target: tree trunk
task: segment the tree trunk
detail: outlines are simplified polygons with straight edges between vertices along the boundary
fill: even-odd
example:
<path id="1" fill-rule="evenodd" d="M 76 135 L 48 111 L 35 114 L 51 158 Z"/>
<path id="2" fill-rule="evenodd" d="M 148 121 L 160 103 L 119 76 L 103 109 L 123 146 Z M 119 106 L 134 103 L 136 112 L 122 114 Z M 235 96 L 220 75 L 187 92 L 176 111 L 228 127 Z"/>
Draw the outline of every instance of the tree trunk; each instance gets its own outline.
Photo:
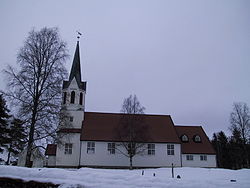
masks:
<path id="1" fill-rule="evenodd" d="M 6 160 L 6 165 L 9 165 L 10 159 L 10 153 L 11 155 L 10 149 L 8 152 L 7 162 Z M 12 147 L 10 145 L 10 148 L 9 149 Z"/>
<path id="2" fill-rule="evenodd" d="M 130 158 L 130 168 L 128 169 L 132 170 L 133 169 L 132 160 L 132 156 L 128 157 Z"/>
<path id="3" fill-rule="evenodd" d="M 249 168 L 249 160 L 248 157 L 249 159 L 248 155 L 249 157 L 248 152 L 246 145 L 248 145 L 244 143 L 243 147 L 244 149 L 245 161 L 246 159 L 245 163 L 246 161 L 246 168 Z"/>
<path id="4" fill-rule="evenodd" d="M 34 137 L 35 125 L 36 121 L 37 107 L 38 106 L 36 100 L 35 102 L 34 109 L 32 113 L 32 119 L 30 128 L 29 137 L 27 148 L 27 152 L 26 157 L 25 166 L 30 168 L 32 167 L 31 158 L 32 150 L 32 146 L 34 141 Z"/>
<path id="5" fill-rule="evenodd" d="M 29 137 L 27 148 L 27 152 L 26 157 L 25 166 L 30 168 L 32 167 L 31 165 L 31 161 L 32 147 L 33 143 L 34 129 L 34 124 L 32 123 L 30 128 Z"/>

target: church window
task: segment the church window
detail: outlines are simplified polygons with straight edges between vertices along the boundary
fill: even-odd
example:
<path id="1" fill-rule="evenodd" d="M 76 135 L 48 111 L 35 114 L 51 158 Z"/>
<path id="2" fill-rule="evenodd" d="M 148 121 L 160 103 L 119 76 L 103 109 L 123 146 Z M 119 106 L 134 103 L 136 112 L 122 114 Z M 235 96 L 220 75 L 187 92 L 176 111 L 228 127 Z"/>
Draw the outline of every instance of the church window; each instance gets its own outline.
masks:
<path id="1" fill-rule="evenodd" d="M 167 154 L 170 155 L 174 155 L 174 144 L 167 144 Z"/>
<path id="2" fill-rule="evenodd" d="M 74 120 L 73 116 L 70 116 L 69 118 L 71 123 L 72 121 L 73 123 L 73 118 Z"/>
<path id="3" fill-rule="evenodd" d="M 135 155 L 136 150 L 135 147 L 135 143 L 128 143 L 128 154 L 131 155 L 129 154 Z"/>
<path id="4" fill-rule="evenodd" d="M 83 93 L 82 92 L 80 93 L 79 104 L 82 105 L 83 103 Z"/>
<path id="5" fill-rule="evenodd" d="M 186 155 L 186 160 L 191 161 L 193 161 L 193 155 Z"/>
<path id="6" fill-rule="evenodd" d="M 207 161 L 207 155 L 200 155 L 200 161 Z"/>
<path id="7" fill-rule="evenodd" d="M 71 143 L 65 143 L 65 152 L 63 153 L 68 154 L 72 154 L 72 148 L 73 144 Z"/>
<path id="8" fill-rule="evenodd" d="M 95 152 L 95 142 L 87 142 L 87 153 L 90 154 L 94 154 Z"/>
<path id="9" fill-rule="evenodd" d="M 67 92 L 64 92 L 63 95 L 63 104 L 66 104 L 67 94 Z"/>
<path id="10" fill-rule="evenodd" d="M 73 105 L 75 101 L 75 91 L 72 91 L 71 94 L 71 99 L 70 101 Z"/>
<path id="11" fill-rule="evenodd" d="M 107 149 L 109 154 L 115 154 L 115 143 L 108 143 L 108 149 Z"/>
<path id="12" fill-rule="evenodd" d="M 155 144 L 148 144 L 148 155 L 155 155 Z"/>

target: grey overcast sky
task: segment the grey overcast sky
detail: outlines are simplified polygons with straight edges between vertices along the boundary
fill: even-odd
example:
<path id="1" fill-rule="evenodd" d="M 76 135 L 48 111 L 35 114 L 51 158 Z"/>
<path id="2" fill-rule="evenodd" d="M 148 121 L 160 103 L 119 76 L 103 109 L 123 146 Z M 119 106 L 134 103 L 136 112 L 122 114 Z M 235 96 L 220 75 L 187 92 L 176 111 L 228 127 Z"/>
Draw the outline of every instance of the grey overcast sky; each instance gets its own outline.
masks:
<path id="1" fill-rule="evenodd" d="M 250 0 L 155 0 L 112 0 L 98 1 L 94 0 L 84 1 L 44 0 L 38 1 L 0 0 L 0 59 L 1 69 L 5 68 L 7 64 L 16 65 L 16 55 L 32 27 L 39 31 L 42 27 L 59 27 L 61 38 L 67 42 L 71 57 L 65 65 L 70 69 L 76 44 L 76 29 L 84 33 L 80 41 L 82 73 L 83 79 L 87 81 L 86 111 L 113 112 L 119 112 L 123 99 L 131 94 L 136 94 L 148 114 L 170 114 L 175 124 L 180 125 L 202 125 L 210 138 L 214 132 L 225 130 L 228 134 L 229 118 L 233 102 L 244 101 L 250 106 Z M 0 90 L 5 88 L 4 78 L 1 72 Z"/>

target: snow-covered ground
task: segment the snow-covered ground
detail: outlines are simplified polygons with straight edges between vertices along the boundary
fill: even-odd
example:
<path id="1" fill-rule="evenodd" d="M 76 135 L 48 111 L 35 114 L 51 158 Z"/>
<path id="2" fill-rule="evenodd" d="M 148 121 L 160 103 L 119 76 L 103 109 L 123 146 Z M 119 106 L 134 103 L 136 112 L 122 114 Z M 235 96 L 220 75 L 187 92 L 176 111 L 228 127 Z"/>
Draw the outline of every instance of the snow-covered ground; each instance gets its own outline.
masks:
<path id="1" fill-rule="evenodd" d="M 171 178 L 171 168 L 148 169 L 144 169 L 144 174 L 142 177 L 142 170 L 121 170 L 99 169 L 84 168 L 78 169 L 63 169 L 53 168 L 55 169 L 47 168 L 34 168 L 32 169 L 21 167 L 8 166 L 0 165 L 0 177 L 9 177 L 21 179 L 29 181 L 32 180 L 43 182 L 50 182 L 61 185 L 60 187 L 65 187 L 104 188 L 164 188 L 168 187 L 179 188 L 189 188 L 220 187 L 225 187 L 229 188 L 231 187 L 250 188 L 250 169 L 235 170 L 217 169 L 193 168 L 174 168 L 175 178 Z M 176 178 L 177 175 L 181 175 L 181 179 Z M 236 180 L 236 182 L 232 182 L 229 180 Z M 156 176 L 153 176 L 154 172 Z"/>

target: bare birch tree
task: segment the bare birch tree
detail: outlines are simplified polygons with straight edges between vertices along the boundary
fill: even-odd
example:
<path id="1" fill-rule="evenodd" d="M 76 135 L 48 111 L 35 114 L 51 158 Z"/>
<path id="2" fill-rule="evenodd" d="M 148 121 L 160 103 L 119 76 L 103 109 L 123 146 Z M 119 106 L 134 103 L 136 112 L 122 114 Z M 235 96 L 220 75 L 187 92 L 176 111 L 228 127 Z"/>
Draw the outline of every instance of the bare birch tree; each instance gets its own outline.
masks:
<path id="1" fill-rule="evenodd" d="M 117 130 L 118 136 L 121 141 L 122 142 L 117 145 L 121 146 L 125 149 L 125 153 L 121 151 L 120 152 L 124 155 L 129 158 L 130 164 L 130 170 L 134 169 L 133 168 L 133 157 L 136 155 L 143 154 L 146 148 L 146 142 L 148 138 L 147 131 L 147 127 L 144 120 L 144 116 L 143 116 L 145 108 L 141 105 L 135 94 L 134 96 L 130 95 L 128 98 L 124 99 L 124 100 L 121 111 L 124 115 L 121 118 L 121 120 Z"/>
<path id="2" fill-rule="evenodd" d="M 57 130 L 57 126 L 59 123 L 59 116 L 61 107 L 61 94 L 62 82 L 67 73 L 64 64 L 65 61 L 68 56 L 65 42 L 60 39 L 57 28 L 48 28 L 44 27 L 39 31 L 32 30 L 25 41 L 17 56 L 17 62 L 19 66 L 19 69 L 15 69 L 10 66 L 5 70 L 8 80 L 8 91 L 4 92 L 5 96 L 9 97 L 13 104 L 18 107 L 18 118 L 25 122 L 29 130 L 29 134 L 27 148 L 27 153 L 25 166 L 30 167 L 31 165 L 31 154 L 34 143 L 39 143 L 39 141 L 50 141 L 56 134 Z"/>
<path id="3" fill-rule="evenodd" d="M 233 104 L 233 111 L 230 116 L 230 122 L 231 124 L 230 129 L 232 133 L 236 130 L 237 131 L 240 133 L 241 138 L 243 142 L 244 155 L 243 157 L 248 168 L 249 166 L 249 154 L 247 148 L 247 144 L 250 138 L 250 112 L 248 107 L 246 103 L 239 102 Z"/>

